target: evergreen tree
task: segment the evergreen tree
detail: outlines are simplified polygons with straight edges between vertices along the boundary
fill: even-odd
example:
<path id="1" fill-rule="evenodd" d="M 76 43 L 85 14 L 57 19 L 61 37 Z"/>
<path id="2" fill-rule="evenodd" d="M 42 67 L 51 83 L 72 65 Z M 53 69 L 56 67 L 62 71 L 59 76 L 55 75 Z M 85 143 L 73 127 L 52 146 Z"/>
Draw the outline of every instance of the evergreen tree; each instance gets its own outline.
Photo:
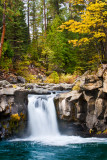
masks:
<path id="1" fill-rule="evenodd" d="M 23 2 L 20 0 L 16 0 L 18 1 L 12 1 L 12 5 L 10 2 L 9 5 L 10 7 L 13 12 L 14 13 L 8 16 L 7 17 L 6 33 L 5 40 L 8 40 L 10 42 L 11 46 L 14 51 L 14 59 L 20 58 L 23 54 L 24 52 L 25 54 L 28 44 L 29 35 L 28 32 L 28 28 L 25 21 L 24 5 Z"/>

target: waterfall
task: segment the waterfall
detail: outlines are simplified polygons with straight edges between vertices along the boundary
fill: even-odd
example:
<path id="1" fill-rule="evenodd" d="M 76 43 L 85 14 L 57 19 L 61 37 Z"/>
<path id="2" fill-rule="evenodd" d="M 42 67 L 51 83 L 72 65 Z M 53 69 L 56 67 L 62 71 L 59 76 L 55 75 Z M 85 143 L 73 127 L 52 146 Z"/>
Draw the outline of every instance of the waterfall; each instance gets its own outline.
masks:
<path id="1" fill-rule="evenodd" d="M 41 136 L 53 136 L 60 135 L 58 128 L 56 116 L 56 113 L 54 104 L 53 100 L 54 96 L 53 94 L 49 95 L 29 95 L 28 98 L 28 119 L 29 117 L 28 124 L 28 131 L 30 132 L 30 136 L 34 137 Z"/>
<path id="2" fill-rule="evenodd" d="M 55 95 L 51 94 L 52 95 L 29 95 L 28 98 L 28 128 L 29 136 L 28 136 L 24 138 L 17 138 L 10 141 L 32 141 L 36 143 L 36 144 L 40 143 L 44 145 L 55 146 L 63 146 L 71 144 L 75 144 L 90 143 L 107 143 L 107 139 L 103 138 L 97 139 L 99 138 L 84 138 L 77 136 L 70 135 L 72 136 L 64 135 L 60 134 L 58 128 L 56 116 L 55 108 L 54 104 L 53 99 Z"/>

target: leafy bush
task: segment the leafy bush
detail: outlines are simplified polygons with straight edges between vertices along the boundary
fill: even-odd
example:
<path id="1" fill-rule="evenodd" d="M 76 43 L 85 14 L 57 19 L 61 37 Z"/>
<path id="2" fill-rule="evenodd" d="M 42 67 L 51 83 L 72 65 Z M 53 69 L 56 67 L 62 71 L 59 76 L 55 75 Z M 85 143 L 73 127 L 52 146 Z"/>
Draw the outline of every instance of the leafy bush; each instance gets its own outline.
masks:
<path id="1" fill-rule="evenodd" d="M 66 74 L 61 74 L 60 77 L 60 83 L 67 83 L 72 84 L 75 80 L 77 77 L 76 75 L 67 74 L 65 75 Z"/>
<path id="2" fill-rule="evenodd" d="M 59 83 L 59 76 L 57 72 L 53 71 L 54 72 L 50 74 L 46 79 L 45 83 Z"/>

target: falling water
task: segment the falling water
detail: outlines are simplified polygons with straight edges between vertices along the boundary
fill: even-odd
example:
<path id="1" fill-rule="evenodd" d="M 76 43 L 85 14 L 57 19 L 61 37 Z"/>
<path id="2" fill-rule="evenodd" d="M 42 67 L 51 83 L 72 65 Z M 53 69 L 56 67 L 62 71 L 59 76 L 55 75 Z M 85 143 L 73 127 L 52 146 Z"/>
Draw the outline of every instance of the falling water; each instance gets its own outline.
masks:
<path id="1" fill-rule="evenodd" d="M 59 135 L 58 125 L 57 124 L 56 113 L 53 100 L 54 96 L 55 95 L 29 95 L 28 100 L 29 98 L 28 108 L 29 120 L 28 129 L 30 133 L 30 134 L 32 137 L 43 136 L 51 136 L 55 135 L 53 136 Z"/>

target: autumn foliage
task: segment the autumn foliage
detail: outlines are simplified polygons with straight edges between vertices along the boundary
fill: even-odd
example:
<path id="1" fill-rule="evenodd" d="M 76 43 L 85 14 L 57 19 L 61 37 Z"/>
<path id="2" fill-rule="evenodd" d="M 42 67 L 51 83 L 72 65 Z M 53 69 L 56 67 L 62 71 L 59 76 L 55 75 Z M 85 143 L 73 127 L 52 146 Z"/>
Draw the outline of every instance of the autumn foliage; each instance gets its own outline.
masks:
<path id="1" fill-rule="evenodd" d="M 68 31 L 78 33 L 81 35 L 82 34 L 84 34 L 84 36 L 80 36 L 80 38 L 78 39 L 69 40 L 69 43 L 73 43 L 74 46 L 80 46 L 84 44 L 88 44 L 93 41 L 94 45 L 97 47 L 97 43 L 103 44 L 102 45 L 102 54 L 106 60 L 107 58 L 107 3 L 100 0 L 96 0 L 96 2 L 95 3 L 89 2 L 91 3 L 87 4 L 86 10 L 80 11 L 82 12 L 81 17 L 81 21 L 76 21 L 73 19 L 70 20 L 62 24 L 60 27 L 61 30 L 67 29 Z M 75 2 L 74 4 L 78 2 L 75 0 Z"/>

